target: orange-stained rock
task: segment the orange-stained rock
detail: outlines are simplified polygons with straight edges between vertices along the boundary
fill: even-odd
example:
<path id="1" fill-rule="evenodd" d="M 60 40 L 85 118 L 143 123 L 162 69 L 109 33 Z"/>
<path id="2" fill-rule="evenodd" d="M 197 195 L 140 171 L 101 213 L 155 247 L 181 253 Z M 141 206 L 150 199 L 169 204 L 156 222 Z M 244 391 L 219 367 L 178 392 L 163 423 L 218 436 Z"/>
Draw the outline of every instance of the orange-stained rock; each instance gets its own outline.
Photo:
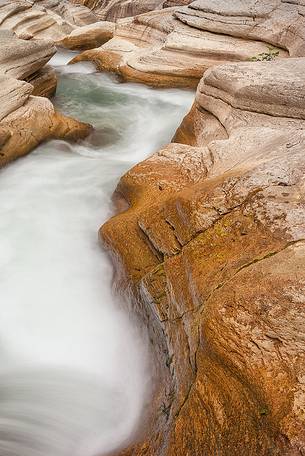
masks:
<path id="1" fill-rule="evenodd" d="M 297 1 L 283 2 L 279 0 L 255 2 L 234 1 L 229 8 L 225 1 L 198 0 L 187 5 L 156 10 L 118 21 L 113 38 L 101 47 L 87 51 L 73 59 L 72 63 L 84 60 L 92 60 L 98 69 L 118 73 L 123 80 L 140 82 L 157 87 L 196 87 L 204 72 L 212 66 L 230 62 L 256 60 L 271 60 L 275 58 L 305 56 L 304 13 L 304 5 Z"/>
<path id="2" fill-rule="evenodd" d="M 155 369 L 156 391 L 152 405 L 147 411 L 147 430 L 135 445 L 125 450 L 121 456 L 241 456 L 301 456 L 305 451 L 305 120 L 305 111 L 302 101 L 305 95 L 305 59 L 280 59 L 275 62 L 232 63 L 213 67 L 207 72 L 198 87 L 195 103 L 175 135 L 175 141 L 135 167 L 122 177 L 117 189 L 117 197 L 124 199 L 130 207 L 106 223 L 100 230 L 101 239 L 117 262 L 117 282 L 121 288 L 133 293 L 136 312 L 140 313 L 147 325 L 156 359 Z"/>
<path id="3" fill-rule="evenodd" d="M 90 126 L 56 113 L 52 104 L 49 100 L 41 98 L 53 95 L 56 89 L 57 81 L 55 71 L 50 67 L 44 67 L 45 63 L 53 56 L 56 51 L 52 42 L 45 40 L 23 40 L 17 37 L 12 31 L 0 31 L 0 97 L 1 101 L 0 108 L 0 167 L 12 160 L 26 154 L 43 141 L 52 138 L 75 139 L 86 137 L 91 130 Z"/>
<path id="4" fill-rule="evenodd" d="M 0 127 L 0 168 L 15 159 L 28 153 L 43 141 L 56 138 L 71 140 L 76 140 L 86 137 L 91 131 L 91 126 L 65 116 L 56 112 L 51 102 L 46 98 L 30 96 L 26 102 L 20 108 L 16 109 L 1 120 Z M 6 137 L 1 145 L 1 130 Z"/>
<path id="5" fill-rule="evenodd" d="M 110 40 L 113 36 L 115 28 L 115 24 L 111 22 L 101 21 L 78 28 L 73 31 L 63 39 L 57 42 L 57 45 L 63 47 L 74 50 L 90 49 L 98 47 Z"/>
<path id="6" fill-rule="evenodd" d="M 32 95 L 38 96 L 42 96 L 50 98 L 55 94 L 57 86 L 57 78 L 55 70 L 50 66 L 46 66 L 26 79 L 26 81 L 30 83 L 33 87 Z"/>

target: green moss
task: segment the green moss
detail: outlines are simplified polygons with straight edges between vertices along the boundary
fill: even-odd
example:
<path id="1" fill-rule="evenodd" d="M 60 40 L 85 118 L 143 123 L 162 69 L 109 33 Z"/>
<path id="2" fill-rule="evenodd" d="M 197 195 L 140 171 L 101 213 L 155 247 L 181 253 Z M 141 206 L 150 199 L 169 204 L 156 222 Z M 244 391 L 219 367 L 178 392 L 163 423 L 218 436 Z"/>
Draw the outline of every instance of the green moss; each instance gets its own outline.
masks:
<path id="1" fill-rule="evenodd" d="M 269 413 L 269 411 L 267 407 L 262 407 L 264 408 L 261 408 L 259 412 L 261 416 L 267 416 Z"/>
<path id="2" fill-rule="evenodd" d="M 156 276 L 164 275 L 165 274 L 164 269 L 164 264 L 162 263 L 160 264 L 154 269 L 153 268 L 152 274 Z"/>
<path id="3" fill-rule="evenodd" d="M 279 56 L 280 50 L 276 48 L 272 47 L 268 47 L 268 52 L 264 52 L 250 58 L 250 61 L 271 61 L 275 59 L 275 58 Z"/>

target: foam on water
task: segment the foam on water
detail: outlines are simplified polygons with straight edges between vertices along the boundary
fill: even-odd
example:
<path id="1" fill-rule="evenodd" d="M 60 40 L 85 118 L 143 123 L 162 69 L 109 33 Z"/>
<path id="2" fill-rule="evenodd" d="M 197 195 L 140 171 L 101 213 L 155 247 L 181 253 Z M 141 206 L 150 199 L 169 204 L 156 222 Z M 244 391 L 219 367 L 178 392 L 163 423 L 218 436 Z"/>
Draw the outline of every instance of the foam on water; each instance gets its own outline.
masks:
<path id="1" fill-rule="evenodd" d="M 82 144 L 72 145 L 63 141 L 52 141 L 39 147 L 32 153 L 7 167 L 0 172 L 0 380 L 0 456 L 91 456 L 105 453 L 118 447 L 128 439 L 136 425 L 149 392 L 150 381 L 147 343 L 111 289 L 112 268 L 106 255 L 98 245 L 97 229 L 111 214 L 111 194 L 120 175 L 135 163 L 169 141 L 176 127 L 190 106 L 193 96 L 191 92 L 153 90 L 139 85 L 121 84 L 108 75 L 96 74 L 92 66 L 86 64 L 68 67 L 57 66 L 60 83 L 55 103 L 61 111 L 93 124 L 96 129 L 92 136 Z M 56 56 L 52 65 L 62 65 L 70 56 Z"/>

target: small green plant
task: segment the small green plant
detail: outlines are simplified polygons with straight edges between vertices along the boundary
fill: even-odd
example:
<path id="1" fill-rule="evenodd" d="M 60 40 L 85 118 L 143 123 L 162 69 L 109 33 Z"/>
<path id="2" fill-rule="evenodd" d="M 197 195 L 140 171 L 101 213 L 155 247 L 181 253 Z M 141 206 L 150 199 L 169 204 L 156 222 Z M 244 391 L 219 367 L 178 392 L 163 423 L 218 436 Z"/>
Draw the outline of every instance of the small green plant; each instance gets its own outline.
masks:
<path id="1" fill-rule="evenodd" d="M 268 47 L 268 52 L 264 52 L 250 58 L 250 61 L 271 61 L 275 59 L 275 58 L 279 56 L 280 50 L 276 48 L 272 47 Z"/>
<path id="2" fill-rule="evenodd" d="M 259 412 L 261 416 L 267 416 L 269 412 L 267 407 L 265 407 L 261 409 L 260 412 Z"/>

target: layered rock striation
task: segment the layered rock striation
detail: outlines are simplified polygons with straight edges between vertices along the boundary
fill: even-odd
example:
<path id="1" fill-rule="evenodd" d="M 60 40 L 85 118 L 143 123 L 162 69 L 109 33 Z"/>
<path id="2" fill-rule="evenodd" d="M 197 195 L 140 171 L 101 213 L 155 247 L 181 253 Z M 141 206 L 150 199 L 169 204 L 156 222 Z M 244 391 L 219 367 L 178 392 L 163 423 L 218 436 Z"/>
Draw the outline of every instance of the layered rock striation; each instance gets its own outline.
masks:
<path id="1" fill-rule="evenodd" d="M 17 36 L 24 39 L 41 38 L 47 38 L 56 41 L 65 38 L 65 36 L 71 33 L 75 28 L 93 23 L 98 20 L 94 13 L 84 6 L 71 4 L 68 0 L 38 0 L 34 1 L 24 0 L 3 0 L 0 4 L 0 30 L 11 30 L 15 32 Z"/>
<path id="2" fill-rule="evenodd" d="M 106 21 L 99 21 L 92 24 L 85 26 L 79 27 L 71 32 L 71 33 L 61 40 L 57 41 L 58 46 L 73 50 L 83 50 L 95 48 L 100 46 L 104 44 L 112 38 L 114 34 L 115 28 L 115 23 Z"/>
<path id="3" fill-rule="evenodd" d="M 176 132 L 173 142 L 123 176 L 116 191 L 116 199 L 125 210 L 106 223 L 100 230 L 101 239 L 117 264 L 117 282 L 123 291 L 132 293 L 135 310 L 146 323 L 155 355 L 154 369 L 155 391 L 143 421 L 138 443 L 122 452 L 122 456 L 201 456 L 206 455 L 237 456 L 301 456 L 305 454 L 305 307 L 305 222 L 305 158 L 305 113 L 304 2 L 300 0 L 245 1 L 199 0 L 191 3 L 182 1 L 150 2 L 149 13 L 112 23 L 95 22 L 73 12 L 74 19 L 63 19 L 65 2 L 3 2 L 28 5 L 27 12 L 47 4 L 42 17 L 62 18 L 63 23 L 40 28 L 36 17 L 31 26 L 11 26 L 24 40 L 7 31 L 0 33 L 0 48 L 5 49 L 0 58 L 0 166 L 27 152 L 49 137 L 77 138 L 88 134 L 90 127 L 56 113 L 50 101 L 37 95 L 51 94 L 52 78 L 45 64 L 55 51 L 53 43 L 45 39 L 35 40 L 31 36 L 53 36 L 65 46 L 77 49 L 91 47 L 112 39 L 100 47 L 86 52 L 75 60 L 94 60 L 100 69 L 116 72 L 124 79 L 160 86 L 195 87 L 200 79 L 193 107 Z M 94 12 L 110 7 L 104 18 L 115 20 L 120 15 L 136 14 L 139 4 L 128 0 L 124 2 L 85 2 Z M 15 11 L 8 18 L 17 18 Z"/>
<path id="4" fill-rule="evenodd" d="M 27 153 L 43 141 L 50 138 L 56 138 L 77 139 L 88 135 L 91 130 L 90 126 L 56 113 L 52 104 L 49 100 L 43 97 L 52 95 L 56 88 L 56 77 L 53 69 L 44 66 L 56 51 L 53 42 L 44 39 L 34 40 L 23 40 L 17 37 L 11 30 L 0 30 L 0 97 L 1 101 L 0 112 L 0 167 L 12 160 Z"/>
<path id="5" fill-rule="evenodd" d="M 138 438 L 138 443 L 122 452 L 122 456 L 248 455 L 299 456 L 305 454 L 305 305 L 305 182 L 305 113 L 304 108 L 305 66 L 302 27 L 304 5 L 298 1 L 250 2 L 206 1 L 193 2 L 189 7 L 151 13 L 119 22 L 114 39 L 94 52 L 101 68 L 114 69 L 126 79 L 155 83 L 167 64 L 167 84 L 178 85 L 172 50 L 164 57 L 165 43 L 181 41 L 191 34 L 192 44 L 178 55 L 183 56 L 185 81 L 195 78 L 194 73 L 185 73 L 192 67 L 185 57 L 188 51 L 193 61 L 194 36 L 199 36 L 198 49 L 210 63 L 200 63 L 204 76 L 198 86 L 194 105 L 177 131 L 172 143 L 132 169 L 121 179 L 116 191 L 116 199 L 125 210 L 108 221 L 100 230 L 101 240 L 114 258 L 118 284 L 123 291 L 132 293 L 135 310 L 146 323 L 155 355 L 154 374 L 156 387 L 145 421 L 146 431 Z M 268 45 L 278 47 L 277 59 L 270 55 Z M 141 61 L 141 77 L 134 73 Z M 257 59 L 272 61 L 248 61 L 251 54 Z"/>
<path id="6" fill-rule="evenodd" d="M 240 0 L 227 3 L 222 1 L 198 0 L 186 6 L 157 10 L 131 18 L 118 21 L 113 39 L 99 48 L 90 50 L 77 57 L 74 61 L 93 60 L 99 69 L 116 72 L 125 80 L 142 82 L 155 86 L 196 87 L 203 73 L 212 66 L 227 62 L 246 61 L 264 54 L 268 57 L 273 51 L 280 57 L 297 57 L 305 55 L 304 40 L 304 6 L 301 1 L 287 1 L 281 0 L 253 2 Z"/>
<path id="7" fill-rule="evenodd" d="M 177 132 L 174 142 L 128 172 L 121 180 L 116 195 L 129 203 L 129 209 L 113 218 L 100 229 L 102 239 L 119 264 L 121 287 L 132 287 L 137 308 L 147 321 L 153 345 L 157 353 L 156 372 L 159 376 L 150 426 L 145 442 L 124 452 L 129 455 L 255 455 L 302 455 L 305 450 L 305 334 L 304 330 L 305 312 L 305 223 L 305 160 L 304 156 L 305 132 L 304 90 L 305 84 L 305 59 L 296 58 L 271 62 L 235 63 L 217 66 L 207 72 L 198 87 L 195 104 Z"/>
<path id="8" fill-rule="evenodd" d="M 94 13 L 98 15 L 101 20 L 112 21 L 116 21 L 122 18 L 129 17 L 168 7 L 185 5 L 189 4 L 193 0 L 71 0 L 76 4 L 84 5 L 92 9 Z"/>

